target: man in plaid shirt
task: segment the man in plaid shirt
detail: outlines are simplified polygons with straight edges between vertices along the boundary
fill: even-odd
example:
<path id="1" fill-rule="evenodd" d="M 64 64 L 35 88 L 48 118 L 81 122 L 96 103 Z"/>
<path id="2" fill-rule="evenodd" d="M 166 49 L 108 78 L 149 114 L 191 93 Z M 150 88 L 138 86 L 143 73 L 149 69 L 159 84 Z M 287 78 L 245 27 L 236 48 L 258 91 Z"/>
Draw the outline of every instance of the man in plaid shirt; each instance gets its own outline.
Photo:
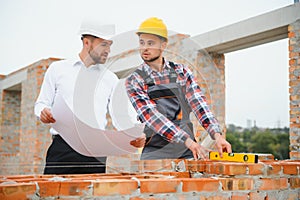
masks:
<path id="1" fill-rule="evenodd" d="M 180 64 L 176 64 L 165 59 L 162 54 L 166 47 L 168 38 L 167 33 L 167 29 L 163 21 L 154 17 L 146 20 L 141 24 L 137 33 L 139 37 L 140 54 L 144 62 L 126 79 L 126 89 L 131 102 L 137 113 L 140 121 L 145 123 L 146 142 L 142 152 L 141 159 L 162 159 L 191 158 L 198 159 L 202 158 L 207 159 L 208 149 L 198 144 L 194 137 L 192 124 L 189 117 L 191 112 L 193 112 L 203 127 L 207 130 L 211 137 L 216 143 L 216 147 L 219 152 L 221 157 L 223 152 L 231 153 L 231 146 L 222 135 L 218 122 L 211 112 L 201 91 L 192 73 L 187 66 Z"/>

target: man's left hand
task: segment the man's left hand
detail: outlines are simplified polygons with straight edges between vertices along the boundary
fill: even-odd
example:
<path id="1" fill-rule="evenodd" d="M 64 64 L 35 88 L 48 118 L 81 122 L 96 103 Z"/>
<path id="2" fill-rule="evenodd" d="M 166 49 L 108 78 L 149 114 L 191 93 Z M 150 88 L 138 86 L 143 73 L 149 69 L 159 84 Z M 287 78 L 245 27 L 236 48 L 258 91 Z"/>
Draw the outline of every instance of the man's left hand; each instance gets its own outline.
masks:
<path id="1" fill-rule="evenodd" d="M 143 136 L 135 139 L 135 140 L 130 141 L 130 145 L 135 146 L 133 147 L 139 148 L 143 147 L 145 145 L 146 137 L 144 133 Z"/>
<path id="2" fill-rule="evenodd" d="M 231 153 L 232 152 L 231 145 L 220 133 L 216 133 L 215 135 L 216 147 L 219 153 L 221 158 L 223 157 L 223 152 Z"/>

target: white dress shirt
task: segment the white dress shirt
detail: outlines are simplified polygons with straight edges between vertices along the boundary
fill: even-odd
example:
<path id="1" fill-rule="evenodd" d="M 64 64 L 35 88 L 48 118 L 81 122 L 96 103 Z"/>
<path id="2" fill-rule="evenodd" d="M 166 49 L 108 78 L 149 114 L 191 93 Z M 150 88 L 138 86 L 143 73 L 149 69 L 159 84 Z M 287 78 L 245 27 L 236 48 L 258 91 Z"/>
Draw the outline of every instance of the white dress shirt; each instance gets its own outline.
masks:
<path id="1" fill-rule="evenodd" d="M 67 104 L 77 117 L 88 124 L 93 127 L 102 129 L 104 130 L 107 123 L 106 115 L 108 111 L 110 99 L 112 93 L 118 82 L 117 76 L 112 72 L 107 69 L 105 65 L 98 64 L 87 67 L 83 63 L 78 56 L 76 59 L 72 59 L 57 61 L 51 64 L 45 74 L 39 95 L 35 104 L 34 111 L 36 116 L 40 118 L 41 111 L 45 108 L 51 108 L 55 102 L 55 98 L 58 94 L 63 97 Z M 59 133 L 52 128 L 50 130 L 50 134 L 57 134 Z M 86 117 L 91 119 L 85 120 Z"/>

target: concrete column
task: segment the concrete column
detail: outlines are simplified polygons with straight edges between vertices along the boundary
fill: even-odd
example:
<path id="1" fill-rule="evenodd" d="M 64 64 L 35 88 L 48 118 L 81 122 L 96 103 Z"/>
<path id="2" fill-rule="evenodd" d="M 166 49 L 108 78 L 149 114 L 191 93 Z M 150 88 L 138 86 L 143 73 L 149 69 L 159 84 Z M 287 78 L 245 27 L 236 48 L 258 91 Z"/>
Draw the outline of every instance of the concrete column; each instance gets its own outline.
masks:
<path id="1" fill-rule="evenodd" d="M 201 89 L 206 97 L 210 108 L 213 113 L 219 122 L 223 131 L 224 135 L 226 131 L 225 118 L 225 72 L 224 74 L 225 68 L 225 59 L 224 54 L 210 53 L 203 51 L 199 51 L 197 57 L 196 64 L 197 68 L 194 70 L 194 74 L 196 77 Z M 204 129 L 198 126 L 197 134 L 201 141 L 207 140 L 208 135 Z M 212 148 L 214 146 L 207 145 Z"/>
<path id="2" fill-rule="evenodd" d="M 289 76 L 290 78 L 289 83 L 290 89 L 289 87 L 290 97 L 290 159 L 295 160 L 300 160 L 300 20 L 296 21 L 288 26 L 289 50 Z"/>

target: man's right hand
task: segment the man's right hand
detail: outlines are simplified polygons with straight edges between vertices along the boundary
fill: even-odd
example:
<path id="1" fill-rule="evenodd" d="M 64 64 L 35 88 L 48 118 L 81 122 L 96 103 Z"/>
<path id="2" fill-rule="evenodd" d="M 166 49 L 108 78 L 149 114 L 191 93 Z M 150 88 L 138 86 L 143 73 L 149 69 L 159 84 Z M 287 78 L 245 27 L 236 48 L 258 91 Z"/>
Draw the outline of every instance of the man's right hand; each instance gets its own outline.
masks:
<path id="1" fill-rule="evenodd" d="M 186 147 L 189 148 L 192 152 L 195 160 L 202 159 L 200 158 L 204 159 L 208 159 L 208 155 L 207 157 L 209 151 L 208 149 L 192 140 L 191 138 L 188 138 L 185 142 Z"/>
<path id="2" fill-rule="evenodd" d="M 41 111 L 40 120 L 44 123 L 55 123 L 56 121 L 53 117 L 50 109 L 49 108 L 45 108 Z"/>

